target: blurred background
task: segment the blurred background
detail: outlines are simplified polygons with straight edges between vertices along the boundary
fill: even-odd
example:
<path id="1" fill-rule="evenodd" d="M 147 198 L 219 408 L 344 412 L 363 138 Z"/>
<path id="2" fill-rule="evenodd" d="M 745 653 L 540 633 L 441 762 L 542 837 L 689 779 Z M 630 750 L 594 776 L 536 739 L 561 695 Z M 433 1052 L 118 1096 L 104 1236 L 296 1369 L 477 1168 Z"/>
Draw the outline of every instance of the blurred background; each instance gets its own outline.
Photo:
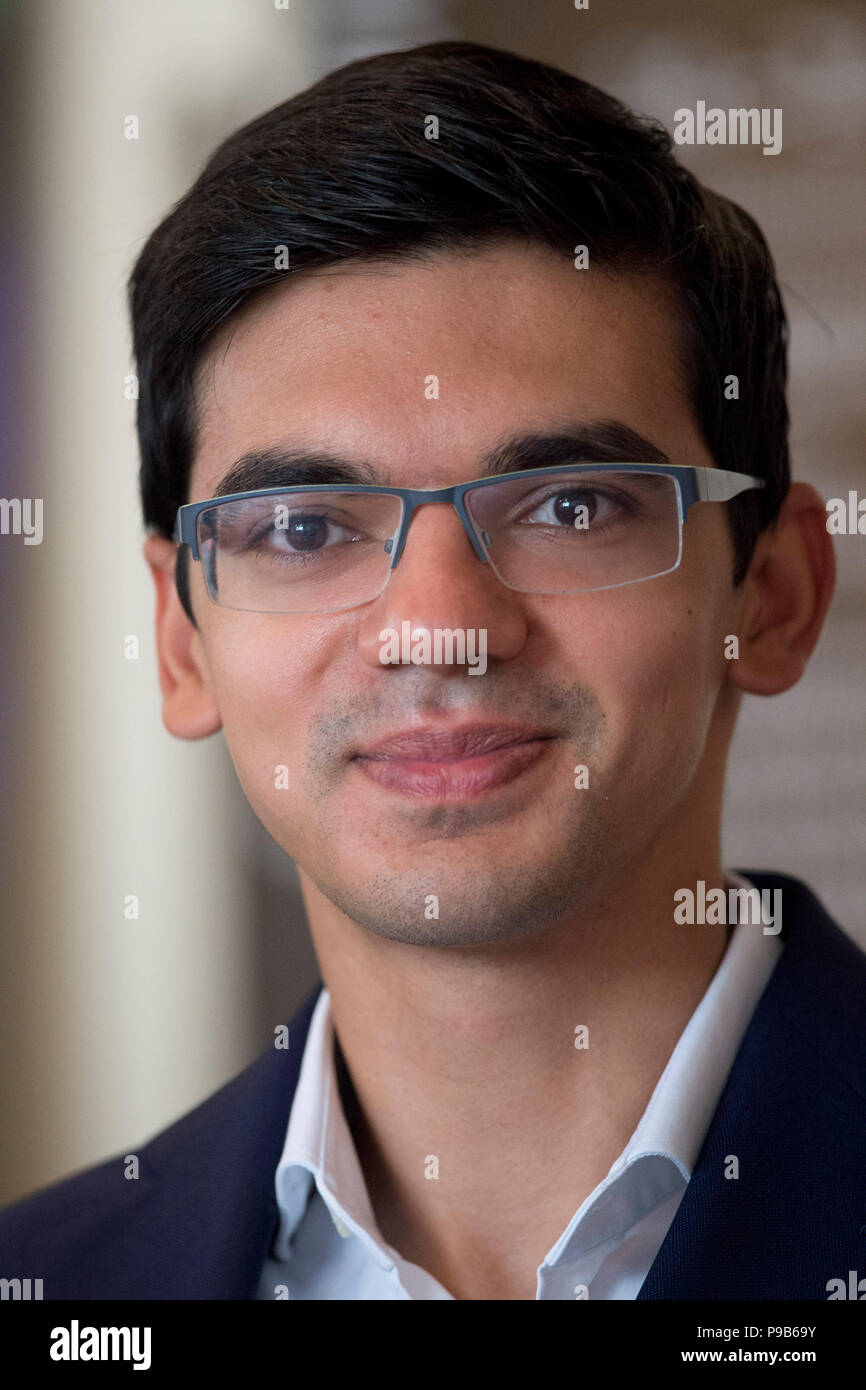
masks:
<path id="1" fill-rule="evenodd" d="M 318 978 L 293 866 L 257 823 L 241 793 L 223 735 L 197 743 L 177 742 L 161 726 L 150 580 L 143 559 L 125 279 L 146 236 L 194 179 L 206 157 L 229 132 L 351 58 L 448 37 L 472 39 L 559 64 L 672 127 L 676 108 L 706 105 L 783 108 L 783 152 L 772 159 L 753 147 L 684 147 L 680 157 L 702 180 L 741 203 L 758 219 L 774 252 L 792 326 L 791 397 L 794 477 L 813 481 L 826 497 L 865 496 L 864 417 L 866 22 L 860 1 L 594 0 L 581 12 L 568 0 L 292 0 L 282 9 L 271 0 L 0 0 L 2 220 L 0 224 L 0 495 L 44 498 L 44 543 L 0 536 L 3 878 L 0 950 L 0 1204 L 108 1155 L 134 1148 L 234 1075 L 271 1041 Z M 786 696 L 746 700 L 731 762 L 725 828 L 725 863 L 793 872 L 810 884 L 842 927 L 866 946 L 863 888 L 864 837 L 865 537 L 838 537 L 839 588 L 825 633 L 806 678 Z M 123 138 L 130 113 L 141 122 L 138 141 Z M 141 902 L 138 920 L 123 915 L 130 894 Z"/>

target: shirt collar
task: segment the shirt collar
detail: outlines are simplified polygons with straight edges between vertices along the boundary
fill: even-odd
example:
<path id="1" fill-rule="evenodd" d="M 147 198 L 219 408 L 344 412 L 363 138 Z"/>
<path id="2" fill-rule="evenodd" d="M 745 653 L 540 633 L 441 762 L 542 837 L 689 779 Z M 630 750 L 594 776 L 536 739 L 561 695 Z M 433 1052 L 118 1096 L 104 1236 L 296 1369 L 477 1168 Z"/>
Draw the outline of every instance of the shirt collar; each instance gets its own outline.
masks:
<path id="1" fill-rule="evenodd" d="M 576 1254 L 617 1238 L 669 1197 L 687 1185 L 743 1036 L 782 948 L 778 937 L 764 934 L 762 926 L 740 921 L 733 929 L 720 964 L 674 1048 L 632 1136 L 602 1182 L 587 1197 L 543 1261 L 549 1267 Z M 749 890 L 753 885 L 741 876 L 728 870 L 725 875 L 727 886 Z"/>
<path id="2" fill-rule="evenodd" d="M 341 1235 L 357 1234 L 378 1264 L 386 1269 L 394 1266 L 377 1226 L 363 1175 L 340 1097 L 334 1057 L 334 1035 L 329 992 L 322 988 L 310 1021 L 298 1082 L 291 1109 L 284 1148 L 276 1170 L 276 1192 L 281 1219 L 273 1253 L 279 1258 L 287 1259 L 291 1242 L 315 1185 L 324 1200 Z"/>
<path id="3" fill-rule="evenodd" d="M 776 936 L 764 934 L 762 926 L 742 920 L 735 926 L 719 966 L 678 1041 L 655 1088 L 637 1128 L 613 1168 L 624 1167 L 640 1155 L 663 1154 L 671 1158 L 688 1181 L 750 1019 L 777 960 L 782 945 Z M 748 890 L 754 886 L 740 875 L 726 872 L 727 885 Z"/>

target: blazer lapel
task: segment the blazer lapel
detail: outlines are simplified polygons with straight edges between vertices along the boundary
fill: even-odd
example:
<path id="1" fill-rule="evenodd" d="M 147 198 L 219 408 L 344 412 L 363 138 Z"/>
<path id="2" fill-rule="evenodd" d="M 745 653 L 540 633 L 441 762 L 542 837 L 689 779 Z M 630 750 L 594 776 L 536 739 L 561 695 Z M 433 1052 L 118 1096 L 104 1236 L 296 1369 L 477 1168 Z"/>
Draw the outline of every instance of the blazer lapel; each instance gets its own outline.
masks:
<path id="1" fill-rule="evenodd" d="M 223 1088 L 148 1144 L 141 1152 L 142 1189 L 134 1206 L 113 1227 L 119 1234 L 100 1253 L 99 1264 L 110 1266 L 94 1276 L 111 1288 L 113 1298 L 208 1299 L 252 1299 L 279 1219 L 273 1184 L 313 1009 L 322 985 L 317 986 L 290 1022 L 288 1049 L 270 1048 Z"/>
<path id="2" fill-rule="evenodd" d="M 866 959 L 853 942 L 834 924 L 805 885 L 785 876 L 742 870 L 758 888 L 782 889 L 784 948 L 746 1032 L 676 1216 L 639 1293 L 637 1299 L 827 1299 L 827 1280 L 847 1277 L 849 1268 L 866 1272 L 866 1242 L 860 1232 L 866 1222 L 866 1146 L 863 1001 L 866 996 Z"/>

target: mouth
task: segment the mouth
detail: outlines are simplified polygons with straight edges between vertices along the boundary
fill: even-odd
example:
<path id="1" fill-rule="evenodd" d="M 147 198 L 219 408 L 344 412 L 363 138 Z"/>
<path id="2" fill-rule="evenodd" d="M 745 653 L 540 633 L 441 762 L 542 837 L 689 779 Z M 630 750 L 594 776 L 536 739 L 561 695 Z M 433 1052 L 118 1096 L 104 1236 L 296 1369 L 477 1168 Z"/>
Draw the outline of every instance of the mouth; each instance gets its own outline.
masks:
<path id="1" fill-rule="evenodd" d="M 419 799 L 457 801 L 470 801 L 515 780 L 537 765 L 548 753 L 557 736 L 549 731 L 517 726 L 476 724 L 448 730 L 427 727 L 399 733 L 353 755 L 353 761 L 367 778 L 392 791 Z"/>

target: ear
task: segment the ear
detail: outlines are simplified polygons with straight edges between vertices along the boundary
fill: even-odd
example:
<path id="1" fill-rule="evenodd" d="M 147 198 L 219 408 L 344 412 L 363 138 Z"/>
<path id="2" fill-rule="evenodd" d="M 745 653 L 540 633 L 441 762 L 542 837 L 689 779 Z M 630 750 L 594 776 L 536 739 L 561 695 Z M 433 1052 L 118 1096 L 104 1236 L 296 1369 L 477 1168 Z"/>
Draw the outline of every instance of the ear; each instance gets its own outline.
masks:
<path id="1" fill-rule="evenodd" d="M 153 535 L 144 542 L 143 553 L 153 578 L 156 592 L 156 638 L 160 687 L 163 697 L 162 719 L 166 729 L 176 737 L 193 740 L 212 735 L 223 726 L 209 677 L 205 651 L 200 635 L 181 605 L 175 585 L 176 543 Z"/>
<path id="2" fill-rule="evenodd" d="M 800 679 L 819 637 L 835 585 L 835 556 L 824 502 L 816 490 L 805 483 L 793 483 L 775 523 L 760 536 L 743 586 L 743 595 L 738 626 L 739 658 L 728 663 L 731 683 L 747 693 L 772 696 L 790 688 Z"/>

